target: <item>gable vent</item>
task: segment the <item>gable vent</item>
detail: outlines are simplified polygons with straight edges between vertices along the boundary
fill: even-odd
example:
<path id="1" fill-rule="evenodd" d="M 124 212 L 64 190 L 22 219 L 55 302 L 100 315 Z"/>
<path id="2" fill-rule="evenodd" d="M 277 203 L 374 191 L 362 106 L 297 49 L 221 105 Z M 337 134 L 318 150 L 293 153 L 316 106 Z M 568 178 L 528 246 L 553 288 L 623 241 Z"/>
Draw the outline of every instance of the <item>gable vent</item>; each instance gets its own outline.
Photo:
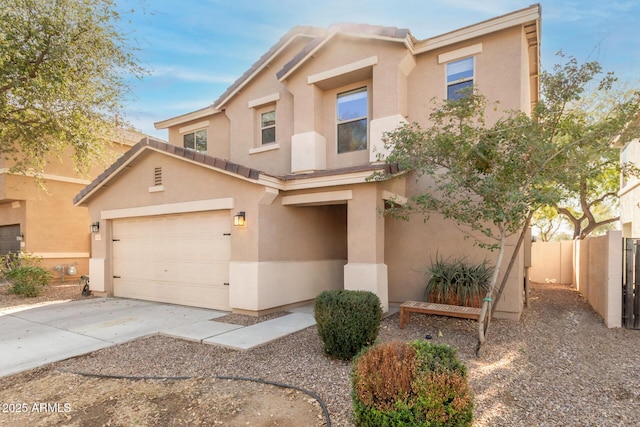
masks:
<path id="1" fill-rule="evenodd" d="M 154 172 L 154 184 L 155 186 L 159 186 L 162 185 L 162 168 L 160 167 L 155 167 Z"/>

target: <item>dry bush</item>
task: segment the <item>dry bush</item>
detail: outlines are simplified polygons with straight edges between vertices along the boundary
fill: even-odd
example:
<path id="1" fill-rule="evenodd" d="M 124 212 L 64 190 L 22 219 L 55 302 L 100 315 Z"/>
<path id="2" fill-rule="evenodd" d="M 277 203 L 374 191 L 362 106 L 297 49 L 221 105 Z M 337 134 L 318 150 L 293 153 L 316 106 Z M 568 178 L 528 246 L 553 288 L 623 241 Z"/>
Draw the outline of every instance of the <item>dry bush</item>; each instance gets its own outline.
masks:
<path id="1" fill-rule="evenodd" d="M 412 386 L 419 366 L 419 362 L 416 350 L 408 344 L 395 341 L 376 346 L 370 349 L 357 360 L 355 370 L 355 392 L 362 403 L 376 408 L 382 411 L 393 410 L 396 401 L 406 401 L 412 393 Z"/>

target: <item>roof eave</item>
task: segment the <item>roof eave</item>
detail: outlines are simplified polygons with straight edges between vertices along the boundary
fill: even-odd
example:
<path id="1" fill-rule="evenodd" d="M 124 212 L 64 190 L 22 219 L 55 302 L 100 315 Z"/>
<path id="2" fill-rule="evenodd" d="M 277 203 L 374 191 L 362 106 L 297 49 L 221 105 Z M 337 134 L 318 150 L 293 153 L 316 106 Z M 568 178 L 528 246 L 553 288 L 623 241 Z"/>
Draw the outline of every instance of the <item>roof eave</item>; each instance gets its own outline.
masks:
<path id="1" fill-rule="evenodd" d="M 164 129 L 195 120 L 202 118 L 220 113 L 221 111 L 211 106 L 205 108 L 192 112 L 162 121 L 154 123 L 154 127 L 159 130 Z"/>
<path id="2" fill-rule="evenodd" d="M 463 42 L 468 40 L 498 31 L 531 22 L 540 20 L 541 13 L 539 4 L 535 4 L 529 7 L 504 15 L 437 36 L 420 41 L 415 46 L 415 54 L 419 54 L 457 43 Z"/>
<path id="3" fill-rule="evenodd" d="M 312 49 L 308 52 L 289 69 L 285 73 L 283 68 L 278 74 L 278 81 L 283 82 L 288 78 L 308 60 L 312 57 L 325 45 L 338 34 L 342 35 L 363 38 L 400 43 L 403 43 L 412 54 L 414 50 L 414 41 L 409 33 L 404 37 L 402 38 L 364 33 L 350 32 L 346 31 L 333 31 L 328 35 Z"/>
<path id="4" fill-rule="evenodd" d="M 233 89 L 224 94 L 212 104 L 219 110 L 221 110 L 225 104 L 239 92 L 271 63 L 273 59 L 277 57 L 298 38 L 303 37 L 308 38 L 318 36 L 304 32 L 299 33 L 293 34 L 285 41 L 267 58 L 262 62 L 247 76 L 241 76 L 239 80 L 231 86 Z"/>

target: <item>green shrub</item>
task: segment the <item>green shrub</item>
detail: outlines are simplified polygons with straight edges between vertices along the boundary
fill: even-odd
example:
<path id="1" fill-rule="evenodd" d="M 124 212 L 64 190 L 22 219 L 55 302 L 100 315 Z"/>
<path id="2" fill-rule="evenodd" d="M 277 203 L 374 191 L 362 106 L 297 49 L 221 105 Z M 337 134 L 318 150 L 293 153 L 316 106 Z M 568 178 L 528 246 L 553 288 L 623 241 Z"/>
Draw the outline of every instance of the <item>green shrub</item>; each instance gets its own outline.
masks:
<path id="1" fill-rule="evenodd" d="M 24 252 L 12 253 L 2 256 L 0 260 L 0 271 L 2 278 L 10 283 L 9 292 L 17 295 L 21 295 L 27 297 L 33 297 L 38 296 L 50 281 L 52 276 L 50 272 L 38 265 L 42 263 L 42 259 Z"/>
<path id="2" fill-rule="evenodd" d="M 479 306 L 488 289 L 493 272 L 493 268 L 485 261 L 479 264 L 471 264 L 462 259 L 450 261 L 445 260 L 440 257 L 436 257 L 436 261 L 432 263 L 427 272 L 428 277 L 425 288 L 424 301 L 466 306 Z"/>
<path id="3" fill-rule="evenodd" d="M 422 371 L 427 372 L 453 372 L 458 373 L 463 376 L 467 375 L 466 367 L 459 359 L 457 355 L 457 350 L 445 344 L 432 344 L 424 340 L 416 340 L 411 343 L 412 347 L 416 349 Z"/>
<path id="4" fill-rule="evenodd" d="M 318 333 L 324 344 L 324 353 L 342 360 L 349 360 L 359 353 L 362 349 L 373 344 L 377 337 L 382 316 L 382 311 L 378 296 L 368 291 L 342 290 L 323 291 L 316 299 L 314 307 L 314 316 L 317 323 Z"/>
<path id="5" fill-rule="evenodd" d="M 419 426 L 470 426 L 473 418 L 473 397 L 466 378 L 466 368 L 458 359 L 456 351 L 445 345 L 432 345 L 425 341 L 418 340 L 410 343 L 386 343 L 365 350 L 354 360 L 351 378 L 353 407 L 357 425 L 366 427 Z"/>
<path id="6" fill-rule="evenodd" d="M 39 295 L 47 284 L 48 285 L 51 279 L 51 273 L 43 268 L 35 266 L 19 266 L 4 273 L 5 278 L 12 284 L 9 288 L 9 292 L 17 295 L 21 295 L 27 297 L 35 297 Z"/>

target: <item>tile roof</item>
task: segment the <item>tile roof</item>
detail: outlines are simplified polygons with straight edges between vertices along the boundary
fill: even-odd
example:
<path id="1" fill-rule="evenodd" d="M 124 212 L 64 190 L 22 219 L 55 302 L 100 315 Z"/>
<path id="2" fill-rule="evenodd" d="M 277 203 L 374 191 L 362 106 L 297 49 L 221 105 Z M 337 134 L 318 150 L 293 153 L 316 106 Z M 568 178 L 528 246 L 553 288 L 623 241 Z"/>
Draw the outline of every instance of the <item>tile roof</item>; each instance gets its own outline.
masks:
<path id="1" fill-rule="evenodd" d="M 211 156 L 181 147 L 147 137 L 141 140 L 117 160 L 79 193 L 74 198 L 74 204 L 78 203 L 90 193 L 99 187 L 110 177 L 134 158 L 145 148 L 149 148 L 193 161 L 199 163 L 249 179 L 257 180 L 261 172 L 257 170 L 222 159 Z"/>
<path id="2" fill-rule="evenodd" d="M 399 172 L 398 164 L 371 164 L 342 168 L 316 171 L 307 173 L 280 175 L 268 174 L 258 170 L 225 160 L 147 137 L 141 140 L 117 160 L 75 196 L 73 200 L 74 204 L 78 204 L 91 193 L 96 190 L 137 156 L 143 150 L 150 149 L 186 159 L 218 170 L 227 172 L 242 178 L 251 180 L 258 181 L 261 175 L 268 176 L 283 181 L 289 181 L 370 171 L 382 171 L 387 175 L 392 175 Z"/>
<path id="3" fill-rule="evenodd" d="M 251 77 L 259 69 L 273 58 L 276 53 L 293 39 L 297 37 L 303 37 L 312 38 L 321 35 L 325 30 L 317 27 L 307 26 L 295 26 L 284 35 L 246 71 L 211 105 L 217 108 Z"/>

